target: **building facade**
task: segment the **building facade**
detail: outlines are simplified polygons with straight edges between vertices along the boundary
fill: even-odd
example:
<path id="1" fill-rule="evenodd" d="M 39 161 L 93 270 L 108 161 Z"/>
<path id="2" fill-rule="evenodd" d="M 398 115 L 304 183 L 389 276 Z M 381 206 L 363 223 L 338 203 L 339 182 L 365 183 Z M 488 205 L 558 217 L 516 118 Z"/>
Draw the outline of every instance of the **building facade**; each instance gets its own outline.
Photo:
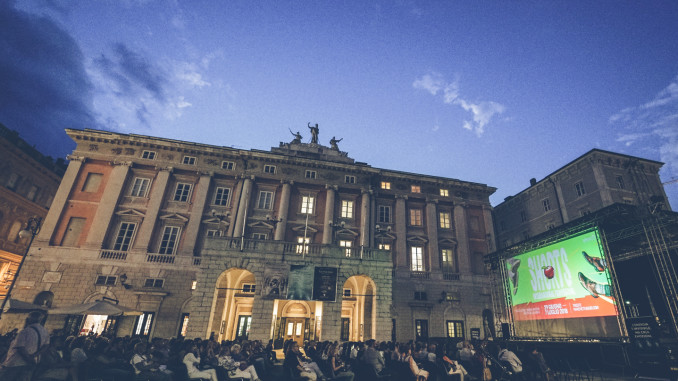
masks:
<path id="1" fill-rule="evenodd" d="M 341 152 L 334 137 L 329 146 L 319 145 L 317 124 L 310 143 L 303 143 L 300 136 L 269 151 L 234 149 L 167 139 L 90 130 L 66 130 L 77 145 L 53 203 L 18 280 L 17 299 L 31 301 L 37 296 L 52 298 L 55 308 L 106 298 L 144 313 L 138 317 L 49 316 L 47 327 L 102 331 L 114 328 L 119 335 L 134 334 L 167 337 L 186 335 L 190 337 L 315 340 L 405 340 L 430 337 L 467 337 L 483 328 L 483 311 L 492 309 L 491 290 L 483 258 L 494 246 L 492 212 L 488 197 L 496 190 L 486 185 L 446 178 L 374 168 Z"/>
<path id="2" fill-rule="evenodd" d="M 528 188 L 513 196 L 507 197 L 505 201 L 495 207 L 494 212 L 497 241 L 500 247 L 507 247 L 540 234 L 610 205 L 618 203 L 671 210 L 658 172 L 664 163 L 655 161 L 597 149 L 593 149 L 540 180 L 532 179 Z"/>
<path id="3" fill-rule="evenodd" d="M 19 137 L 18 133 L 7 128 L 0 124 L 0 155 L 2 159 L 0 166 L 0 300 L 4 299 L 10 284 L 14 278 L 20 261 L 28 246 L 28 239 L 19 238 L 19 232 L 26 227 L 27 221 L 32 217 L 45 217 L 58 187 L 65 168 L 63 160 L 55 162 L 49 157 L 44 156 Z"/>

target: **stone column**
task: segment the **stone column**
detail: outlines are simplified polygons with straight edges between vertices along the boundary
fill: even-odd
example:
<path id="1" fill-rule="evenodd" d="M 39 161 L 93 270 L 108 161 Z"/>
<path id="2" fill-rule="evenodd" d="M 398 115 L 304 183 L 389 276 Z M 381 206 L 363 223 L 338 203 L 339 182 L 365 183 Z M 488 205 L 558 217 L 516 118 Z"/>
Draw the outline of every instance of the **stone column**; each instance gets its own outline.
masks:
<path id="1" fill-rule="evenodd" d="M 562 188 L 560 182 L 560 181 L 553 180 L 553 184 L 555 188 L 556 191 L 556 195 L 558 199 L 558 204 L 562 218 L 563 219 L 562 224 L 569 222 L 569 218 L 565 201 L 563 194 Z"/>
<path id="2" fill-rule="evenodd" d="M 94 216 L 93 221 L 85 242 L 85 247 L 99 249 L 103 247 L 104 240 L 125 183 L 132 162 L 113 162 L 114 167 L 108 179 L 105 184 L 105 188 Z"/>
<path id="3" fill-rule="evenodd" d="M 51 204 L 49 211 L 42 224 L 40 232 L 35 239 L 36 242 L 41 242 L 48 243 L 53 235 L 56 226 L 66 205 L 70 193 L 74 185 L 82 165 L 85 161 L 85 157 L 69 156 L 69 164 Z"/>
<path id="4" fill-rule="evenodd" d="M 333 229 L 332 224 L 334 220 L 335 198 L 336 193 L 335 188 L 337 186 L 326 185 L 326 190 L 325 219 L 324 221 L 322 243 L 328 245 L 333 243 Z"/>
<path id="5" fill-rule="evenodd" d="M 242 191 L 244 181 L 240 181 L 235 185 L 234 190 L 233 197 L 231 203 L 229 207 L 230 213 L 228 217 L 229 224 L 228 225 L 227 237 L 233 237 L 233 233 L 236 219 L 237 207 L 241 198 L 241 189 Z M 237 175 L 236 178 L 237 181 Z"/>
<path id="6" fill-rule="evenodd" d="M 599 161 L 595 160 L 592 164 L 592 168 L 596 182 L 600 195 L 602 203 L 602 206 L 611 205 L 613 201 L 610 189 L 607 183 L 605 174 L 603 170 L 602 166 Z"/>
<path id="7" fill-rule="evenodd" d="M 243 233 L 243 228 L 246 222 L 247 210 L 249 207 L 249 201 L 251 197 L 252 183 L 252 179 L 248 178 L 244 178 L 243 187 L 237 212 L 237 216 L 233 233 L 233 237 L 242 237 Z"/>
<path id="8" fill-rule="evenodd" d="M 438 249 L 438 222 L 436 205 L 439 200 L 431 199 L 432 200 L 426 199 L 426 225 L 428 240 L 429 271 L 438 271 L 440 268 L 440 257 Z"/>
<path id="9" fill-rule="evenodd" d="M 144 218 L 139 229 L 134 247 L 135 251 L 147 252 L 149 248 L 149 245 L 152 233 L 155 227 L 160 208 L 164 201 L 164 197 L 171 173 L 173 170 L 172 166 L 160 169 L 152 185 L 149 201 Z"/>
<path id="10" fill-rule="evenodd" d="M 204 211 L 211 180 L 213 173 L 210 172 L 202 174 L 195 188 L 191 212 L 186 228 L 183 247 L 180 253 L 186 255 L 193 255 Z"/>
<path id="11" fill-rule="evenodd" d="M 483 205 L 483 213 L 485 229 L 488 250 L 486 254 L 492 252 L 496 249 L 494 231 L 493 224 L 492 211 L 492 207 L 489 205 Z"/>
<path id="12" fill-rule="evenodd" d="M 365 247 L 369 245 L 369 235 L 370 227 L 369 229 L 370 221 L 370 190 L 362 190 L 361 205 L 361 216 L 360 235 L 361 233 L 360 242 L 360 246 Z"/>
<path id="13" fill-rule="evenodd" d="M 456 203 L 454 208 L 455 230 L 458 244 L 457 247 L 457 258 L 459 262 L 459 273 L 470 274 L 472 270 L 471 265 L 471 255 L 469 247 L 468 226 L 466 212 L 466 205 L 461 203 Z"/>
<path id="14" fill-rule="evenodd" d="M 279 221 L 276 226 L 274 240 L 281 241 L 285 239 L 285 236 L 289 211 L 289 206 L 291 190 L 291 183 L 285 182 L 282 187 L 281 197 L 279 210 L 278 217 Z"/>
<path id="15" fill-rule="evenodd" d="M 407 267 L 407 226 L 406 205 L 407 195 L 397 195 L 396 198 L 394 215 L 395 214 L 396 254 L 396 267 L 399 268 Z"/>

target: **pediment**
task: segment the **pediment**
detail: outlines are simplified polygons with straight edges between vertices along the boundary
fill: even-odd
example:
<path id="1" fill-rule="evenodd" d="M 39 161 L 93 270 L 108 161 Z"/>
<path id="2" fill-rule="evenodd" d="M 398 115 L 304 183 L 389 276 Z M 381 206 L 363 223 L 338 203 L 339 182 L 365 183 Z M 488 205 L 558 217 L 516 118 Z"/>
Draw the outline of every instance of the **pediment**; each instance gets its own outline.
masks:
<path id="1" fill-rule="evenodd" d="M 336 233 L 337 235 L 350 236 L 356 237 L 359 236 L 359 233 L 349 229 L 345 229 L 339 229 Z"/>
<path id="2" fill-rule="evenodd" d="M 121 216 L 126 216 L 141 217 L 145 217 L 145 213 L 135 209 L 123 209 L 125 210 L 120 210 L 115 213 L 116 215 Z"/>
<path id="3" fill-rule="evenodd" d="M 188 221 L 188 218 L 180 214 L 176 213 L 173 213 L 169 214 L 163 215 L 159 217 L 162 220 L 171 220 L 184 222 L 184 223 Z"/>
<path id="4" fill-rule="evenodd" d="M 383 232 L 385 233 L 377 233 L 375 236 L 375 238 L 384 239 L 389 239 L 394 240 L 396 239 L 396 235 L 392 233 L 388 232 Z"/>
<path id="5" fill-rule="evenodd" d="M 220 223 L 224 225 L 229 226 L 230 224 L 229 220 L 225 219 L 223 221 L 216 217 L 210 217 L 205 219 L 204 220 L 203 218 L 202 223 L 215 224 L 220 224 Z"/>
<path id="6" fill-rule="evenodd" d="M 273 229 L 275 226 L 272 224 L 268 223 L 264 221 L 257 221 L 247 225 L 248 227 L 253 228 Z"/>
<path id="7" fill-rule="evenodd" d="M 309 232 L 316 233 L 319 231 L 315 228 L 314 228 L 311 226 L 306 227 L 305 225 L 298 225 L 300 226 L 296 226 L 291 229 L 292 230 L 296 232 L 300 232 L 303 233 L 306 228 Z"/>
<path id="8" fill-rule="evenodd" d="M 450 239 L 447 238 L 439 240 L 439 244 L 447 245 L 451 246 L 455 246 L 457 245 L 457 241 L 454 239 Z"/>
<path id="9" fill-rule="evenodd" d="M 418 236 L 411 236 L 407 238 L 407 242 L 416 243 L 421 243 L 423 244 L 428 242 L 428 239 L 424 238 L 426 237 Z"/>

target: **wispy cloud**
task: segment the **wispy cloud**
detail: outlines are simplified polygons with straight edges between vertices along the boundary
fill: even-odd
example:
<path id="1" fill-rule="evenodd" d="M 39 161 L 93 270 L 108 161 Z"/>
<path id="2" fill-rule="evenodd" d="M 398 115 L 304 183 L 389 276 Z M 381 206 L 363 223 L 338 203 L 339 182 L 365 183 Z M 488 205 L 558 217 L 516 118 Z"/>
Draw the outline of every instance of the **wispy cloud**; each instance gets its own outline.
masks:
<path id="1" fill-rule="evenodd" d="M 471 102 L 461 97 L 459 89 L 459 78 L 455 78 L 453 82 L 447 82 L 441 74 L 433 72 L 416 79 L 413 83 L 413 88 L 428 91 L 431 95 L 436 96 L 441 92 L 444 104 L 456 105 L 473 114 L 472 120 L 464 120 L 462 128 L 475 132 L 479 138 L 484 134 L 486 125 L 489 124 L 495 115 L 501 114 L 506 110 L 505 106 L 499 103 L 492 101 Z"/>

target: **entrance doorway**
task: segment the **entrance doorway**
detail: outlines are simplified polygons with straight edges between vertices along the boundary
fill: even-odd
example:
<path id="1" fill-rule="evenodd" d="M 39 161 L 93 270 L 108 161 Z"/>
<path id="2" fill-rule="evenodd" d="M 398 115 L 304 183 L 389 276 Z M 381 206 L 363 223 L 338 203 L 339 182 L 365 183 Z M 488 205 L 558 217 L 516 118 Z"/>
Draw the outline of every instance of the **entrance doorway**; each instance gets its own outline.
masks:
<path id="1" fill-rule="evenodd" d="M 349 341 L 363 341 L 375 338 L 376 326 L 376 312 L 377 308 L 376 293 L 376 287 L 372 279 L 365 275 L 356 275 L 347 279 L 343 286 L 341 314 L 342 322 L 342 340 L 347 336 Z"/>
<path id="2" fill-rule="evenodd" d="M 210 323 L 209 330 L 210 334 L 213 334 L 218 341 L 225 340 L 233 340 L 237 338 L 243 339 L 248 338 L 252 321 L 252 311 L 256 287 L 256 280 L 254 274 L 244 269 L 232 268 L 223 272 L 219 277 L 216 283 L 215 296 L 212 308 L 212 319 Z"/>
<path id="3" fill-rule="evenodd" d="M 237 330 L 236 339 L 244 340 L 248 339 L 251 323 L 252 316 L 239 316 L 238 321 L 238 326 Z"/>
<path id="4" fill-rule="evenodd" d="M 309 319 L 301 318 L 287 318 L 286 321 L 285 333 L 284 337 L 285 341 L 289 340 L 293 340 L 303 347 L 305 327 Z"/>

